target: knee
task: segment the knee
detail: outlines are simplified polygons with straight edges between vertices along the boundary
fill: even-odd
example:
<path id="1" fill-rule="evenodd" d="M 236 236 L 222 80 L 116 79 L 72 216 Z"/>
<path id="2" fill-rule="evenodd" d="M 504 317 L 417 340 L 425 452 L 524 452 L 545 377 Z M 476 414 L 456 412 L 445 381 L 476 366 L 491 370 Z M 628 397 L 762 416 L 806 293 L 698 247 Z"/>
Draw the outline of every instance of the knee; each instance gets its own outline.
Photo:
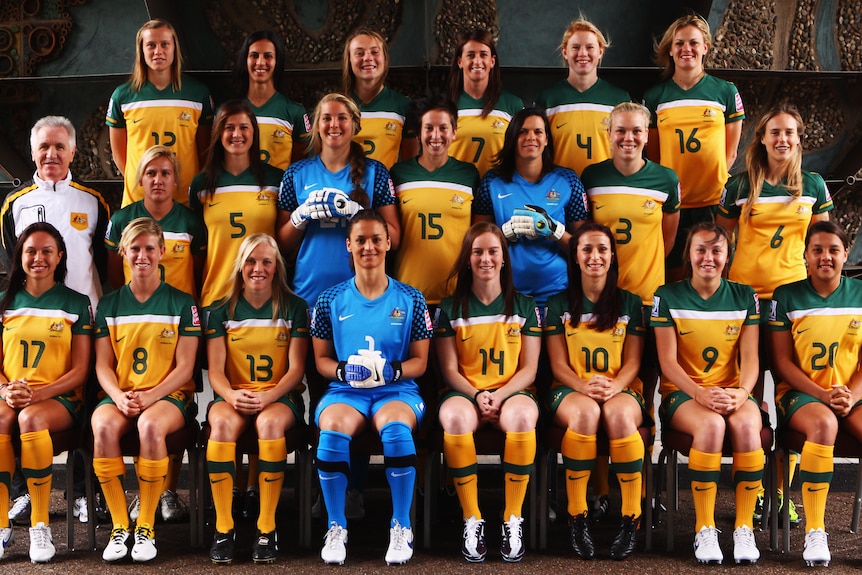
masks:
<path id="1" fill-rule="evenodd" d="M 142 417 L 138 419 L 137 430 L 141 444 L 152 444 L 162 442 L 165 440 L 166 434 L 160 422 L 154 418 Z"/>
<path id="2" fill-rule="evenodd" d="M 32 409 L 31 406 L 20 411 L 18 415 L 18 422 L 19 432 L 24 433 L 37 431 L 48 428 L 48 423 L 37 410 Z"/>
<path id="3" fill-rule="evenodd" d="M 567 426 L 573 431 L 584 430 L 596 430 L 601 414 L 601 409 L 599 405 L 590 399 L 589 401 L 580 401 L 577 405 L 573 405 L 567 410 L 566 417 Z"/>
<path id="4" fill-rule="evenodd" d="M 258 437 L 262 439 L 273 439 L 284 436 L 285 430 L 291 426 L 291 422 L 288 418 L 263 412 L 259 415 L 255 422 L 255 426 Z"/>
<path id="5" fill-rule="evenodd" d="M 726 427 L 726 423 L 724 417 L 715 413 L 710 413 L 703 418 L 699 426 L 698 435 L 702 440 L 714 448 L 712 452 L 720 451 L 725 439 Z"/>
<path id="6" fill-rule="evenodd" d="M 819 444 L 828 445 L 834 445 L 837 436 L 839 427 L 838 420 L 830 411 L 812 421 L 809 428 L 811 431 L 806 434 L 806 439 Z"/>
<path id="7" fill-rule="evenodd" d="M 463 410 L 457 409 L 450 409 L 445 411 L 441 410 L 439 418 L 442 427 L 447 433 L 454 434 L 465 434 L 475 431 L 476 423 L 476 415 Z"/>

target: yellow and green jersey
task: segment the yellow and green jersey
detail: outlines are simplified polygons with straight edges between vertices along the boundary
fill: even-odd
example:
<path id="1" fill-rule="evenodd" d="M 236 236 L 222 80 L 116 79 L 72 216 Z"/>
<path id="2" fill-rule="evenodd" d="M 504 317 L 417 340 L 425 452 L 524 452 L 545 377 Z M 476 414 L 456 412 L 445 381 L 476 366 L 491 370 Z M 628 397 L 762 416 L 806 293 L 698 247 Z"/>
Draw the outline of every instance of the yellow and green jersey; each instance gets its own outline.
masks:
<path id="1" fill-rule="evenodd" d="M 522 99 L 504 91 L 501 95 L 495 107 L 486 117 L 482 118 L 484 100 L 471 98 L 466 92 L 462 92 L 458 101 L 457 137 L 452 143 L 449 151 L 450 155 L 460 160 L 474 164 L 482 177 L 493 166 L 497 155 L 502 149 L 506 130 L 513 116 L 524 107 Z"/>
<path id="2" fill-rule="evenodd" d="M 673 171 L 648 160 L 643 168 L 630 176 L 623 175 L 615 168 L 612 160 L 607 160 L 587 167 L 581 178 L 589 198 L 592 220 L 606 226 L 614 232 L 616 241 L 619 271 L 618 286 L 637 294 L 641 298 L 643 305 L 651 305 L 655 290 L 665 282 L 665 250 L 662 226 L 664 215 L 677 212 L 680 205 L 679 179 Z"/>
<path id="3" fill-rule="evenodd" d="M 806 376 L 825 390 L 838 385 L 847 385 L 852 375 L 859 370 L 862 341 L 862 280 L 842 277 L 838 288 L 827 297 L 822 297 L 815 291 L 808 278 L 778 287 L 774 293 L 769 314 L 769 326 L 772 331 L 792 331 L 794 362 Z M 783 381 L 776 384 L 776 400 L 793 388 Z"/>
<path id="4" fill-rule="evenodd" d="M 74 335 L 93 335 L 92 314 L 89 298 L 61 284 L 57 284 L 36 298 L 21 288 L 2 317 L 2 371 L 8 380 L 26 379 L 31 387 L 36 388 L 52 384 L 72 368 L 72 339 Z M 82 393 L 82 387 L 74 391 L 79 399 Z"/>
<path id="5" fill-rule="evenodd" d="M 187 194 L 192 177 L 200 170 L 196 140 L 198 126 L 212 124 L 214 113 L 212 99 L 206 86 L 193 78 L 183 75 L 181 89 L 176 91 L 169 85 L 161 91 L 148 81 L 139 91 L 133 91 L 127 82 L 114 90 L 107 108 L 106 125 L 112 128 L 126 129 L 127 146 L 126 150 L 125 181 L 122 203 L 123 207 L 143 198 L 143 189 L 134 181 L 140 159 L 148 148 L 157 145 L 169 146 L 176 154 L 181 170 L 174 199 L 187 206 L 189 200 Z"/>
<path id="6" fill-rule="evenodd" d="M 353 99 L 360 108 L 361 116 L 361 131 L 352 138 L 363 146 L 366 156 L 379 161 L 384 164 L 387 169 L 391 168 L 399 159 L 401 143 L 403 138 L 416 136 L 412 133 L 405 133 L 405 121 L 409 111 L 411 99 L 385 86 L 382 91 L 370 102 L 366 104 L 361 102 L 354 93 Z"/>
<path id="7" fill-rule="evenodd" d="M 274 388 L 289 369 L 289 350 L 292 338 L 309 338 L 308 307 L 301 298 L 291 294 L 276 319 L 272 319 L 272 300 L 257 310 L 241 296 L 237 304 L 233 318 L 228 318 L 228 304 L 218 304 L 205 310 L 206 324 L 205 335 L 207 339 L 220 337 L 224 338 L 226 349 L 225 375 L 233 388 L 261 392 Z M 294 389 L 298 392 L 304 391 L 304 385 L 300 384 Z"/>
<path id="8" fill-rule="evenodd" d="M 205 173 L 196 175 L 189 190 L 190 204 L 193 210 L 202 215 L 207 231 L 207 244 L 201 300 L 202 306 L 208 306 L 228 295 L 232 279 L 233 265 L 243 238 L 255 233 L 264 233 L 274 237 L 277 214 L 277 201 L 282 172 L 276 168 L 265 164 L 263 187 L 259 183 L 250 168 L 236 176 L 223 171 L 213 192 L 205 189 Z"/>
<path id="9" fill-rule="evenodd" d="M 677 360 L 684 371 L 695 383 L 704 386 L 739 387 L 739 339 L 744 325 L 757 325 L 760 320 L 759 299 L 750 286 L 722 279 L 718 290 L 709 298 L 705 300 L 691 286 L 690 279 L 661 286 L 656 292 L 651 314 L 651 326 L 657 329 L 672 328 L 676 331 L 677 347 Z M 663 375 L 660 390 L 663 397 L 677 390 L 676 386 Z"/>
<path id="10" fill-rule="evenodd" d="M 174 202 L 172 209 L 161 220 L 157 220 L 163 231 L 165 242 L 165 253 L 159 264 L 162 280 L 196 298 L 198 294 L 195 288 L 194 265 L 194 256 L 206 253 L 206 232 L 202 219 L 187 206 Z M 143 200 L 132 203 L 112 215 L 104 241 L 106 248 L 111 251 L 118 252 L 122 233 L 129 222 L 140 217 L 155 218 L 147 211 Z M 131 272 L 128 263 L 123 259 L 124 280 L 127 284 L 131 279 Z"/>
<path id="11" fill-rule="evenodd" d="M 484 305 L 471 292 L 466 316 L 462 312 L 461 306 L 455 307 L 452 296 L 442 299 L 435 329 L 435 337 L 454 337 L 458 358 L 459 372 L 478 390 L 493 390 L 504 386 L 518 370 L 523 336 L 541 337 L 541 324 L 537 307 L 533 298 L 516 292 L 513 315 L 506 317 L 504 300 L 502 294 L 489 305 Z"/>
<path id="12" fill-rule="evenodd" d="M 743 120 L 745 116 L 743 104 L 736 87 L 731 83 L 706 74 L 697 84 L 685 91 L 671 79 L 648 89 L 644 97 L 644 104 L 654 115 L 650 127 L 657 129 L 659 137 L 661 164 L 674 170 L 679 177 L 681 184 L 681 208 L 690 208 L 718 205 L 723 188 L 729 177 L 727 162 L 726 141 L 726 125 Z"/>
<path id="13" fill-rule="evenodd" d="M 643 309 L 640 299 L 633 293 L 620 289 L 621 303 L 621 313 L 612 329 L 601 331 L 595 329 L 594 303 L 584 297 L 578 326 L 572 327 L 567 291 L 549 298 L 547 311 L 543 328 L 545 335 L 553 335 L 564 334 L 570 367 L 580 379 L 589 380 L 595 375 L 602 375 L 612 379 L 616 378 L 622 368 L 626 336 L 644 336 L 646 332 Z M 628 387 L 639 394 L 643 394 L 643 383 L 636 377 Z M 552 387 L 564 385 L 555 380 Z"/>
<path id="14" fill-rule="evenodd" d="M 261 159 L 266 163 L 283 171 L 290 165 L 294 146 L 306 146 L 310 137 L 311 125 L 306 111 L 303 106 L 289 99 L 278 91 L 262 106 L 254 106 L 250 101 L 246 100 L 256 117 L 259 129 Z"/>
<path id="15" fill-rule="evenodd" d="M 729 273 L 730 279 L 751 285 L 763 300 L 771 298 L 775 287 L 803 279 L 808 275 L 804 260 L 804 239 L 813 215 L 823 213 L 833 209 L 832 199 L 824 181 L 818 174 L 803 171 L 803 189 L 799 198 L 793 198 L 781 184 L 774 186 L 764 181 L 761 193 L 753 205 L 748 217 L 742 218 L 741 213 L 750 196 L 750 184 L 747 172 L 734 176 L 729 180 L 719 203 L 719 213 L 727 218 L 739 220 L 735 254 Z"/>
<path id="16" fill-rule="evenodd" d="M 120 390 L 146 391 L 160 384 L 176 366 L 176 349 L 181 336 L 200 337 L 201 329 L 198 312 L 192 296 L 163 282 L 146 302 L 139 302 L 132 293 L 128 284 L 102 298 L 96 313 L 95 338 L 109 337 L 116 360 L 115 369 Z M 180 389 L 192 392 L 196 384 L 191 377 Z"/>
<path id="17" fill-rule="evenodd" d="M 474 191 L 479 183 L 478 172 L 472 164 L 450 157 L 445 165 L 431 172 L 422 167 L 416 158 L 395 164 L 390 173 L 400 208 L 401 222 L 401 244 L 395 255 L 393 275 L 398 280 L 413 286 L 422 291 L 428 303 L 438 304 L 443 296 L 452 294 L 455 281 L 447 282 L 446 279 L 459 252 L 462 241 L 471 224 Z"/>
<path id="18" fill-rule="evenodd" d="M 630 95 L 625 91 L 599 78 L 592 86 L 583 92 L 576 89 L 565 79 L 561 80 L 541 93 L 536 102 L 537 107 L 544 109 L 551 125 L 554 147 L 554 164 L 572 169 L 580 176 L 587 166 L 610 158 L 610 145 L 606 123 L 610 113 L 617 104 L 630 101 Z"/>

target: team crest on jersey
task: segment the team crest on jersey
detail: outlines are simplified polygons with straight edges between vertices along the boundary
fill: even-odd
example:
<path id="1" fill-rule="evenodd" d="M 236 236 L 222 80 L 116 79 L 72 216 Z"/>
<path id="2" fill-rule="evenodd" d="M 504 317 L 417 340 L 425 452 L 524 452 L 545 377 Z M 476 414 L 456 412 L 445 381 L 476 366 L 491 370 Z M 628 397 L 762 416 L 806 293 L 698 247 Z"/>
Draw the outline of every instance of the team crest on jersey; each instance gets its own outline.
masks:
<path id="1" fill-rule="evenodd" d="M 287 136 L 287 132 L 284 130 L 280 128 L 276 128 L 272 133 L 272 137 L 277 140 L 282 139 Z"/>
<path id="2" fill-rule="evenodd" d="M 406 317 L 406 311 L 398 307 L 396 307 L 389 313 L 390 325 L 403 325 L 405 321 Z"/>
<path id="3" fill-rule="evenodd" d="M 184 111 L 179 114 L 178 120 L 181 122 L 186 123 L 191 121 L 192 117 L 190 113 Z"/>
<path id="4" fill-rule="evenodd" d="M 657 204 L 654 200 L 648 199 L 643 202 L 642 207 L 644 214 L 651 214 L 656 210 Z"/>
<path id="5" fill-rule="evenodd" d="M 257 200 L 259 204 L 270 204 L 275 199 L 275 195 L 273 193 L 266 190 L 261 190 L 257 196 Z"/>
<path id="6" fill-rule="evenodd" d="M 74 228 L 78 230 L 86 230 L 88 226 L 88 214 L 84 213 L 76 212 L 72 212 L 70 215 L 70 225 Z"/>
<path id="7" fill-rule="evenodd" d="M 521 335 L 521 331 L 520 327 L 516 326 L 511 326 L 507 331 L 506 336 L 508 340 L 516 340 L 520 339 Z"/>
<path id="8" fill-rule="evenodd" d="M 799 216 L 807 216 L 811 211 L 809 206 L 804 204 L 797 206 L 796 214 Z"/>
<path id="9" fill-rule="evenodd" d="M 547 203 L 551 205 L 558 205 L 560 201 L 561 197 L 560 193 L 553 188 L 551 188 L 547 193 L 545 197 Z"/>
<path id="10" fill-rule="evenodd" d="M 619 338 L 625 335 L 625 331 L 624 327 L 618 324 L 612 329 L 612 336 L 615 338 Z"/>
<path id="11" fill-rule="evenodd" d="M 51 323 L 48 329 L 51 337 L 56 337 L 62 333 L 66 325 L 62 322 L 58 321 Z"/>
<path id="12" fill-rule="evenodd" d="M 702 114 L 702 119 L 707 122 L 714 122 L 717 115 L 716 110 L 709 108 L 705 108 Z"/>
<path id="13" fill-rule="evenodd" d="M 849 335 L 857 335 L 859 328 L 862 327 L 862 321 L 855 318 L 852 318 L 848 326 L 848 331 Z"/>
<path id="14" fill-rule="evenodd" d="M 175 243 L 172 248 L 172 252 L 176 254 L 180 254 L 185 252 L 186 245 L 181 243 Z"/>
<path id="15" fill-rule="evenodd" d="M 502 120 L 497 119 L 493 121 L 491 125 L 492 129 L 496 130 L 500 130 L 505 129 L 506 125 Z"/>
<path id="16" fill-rule="evenodd" d="M 387 122 L 384 128 L 387 135 L 394 135 L 397 133 L 398 125 L 394 122 Z"/>
<path id="17" fill-rule="evenodd" d="M 457 194 L 452 194 L 454 195 L 450 198 L 450 202 L 453 209 L 461 209 L 465 202 L 464 198 Z"/>
<path id="18" fill-rule="evenodd" d="M 164 328 L 159 335 L 159 340 L 171 340 L 175 339 L 176 335 L 175 331 L 169 328 Z"/>
<path id="19" fill-rule="evenodd" d="M 733 339 L 738 337 L 740 332 L 740 327 L 735 325 L 728 325 L 724 331 L 724 335 L 729 339 Z"/>

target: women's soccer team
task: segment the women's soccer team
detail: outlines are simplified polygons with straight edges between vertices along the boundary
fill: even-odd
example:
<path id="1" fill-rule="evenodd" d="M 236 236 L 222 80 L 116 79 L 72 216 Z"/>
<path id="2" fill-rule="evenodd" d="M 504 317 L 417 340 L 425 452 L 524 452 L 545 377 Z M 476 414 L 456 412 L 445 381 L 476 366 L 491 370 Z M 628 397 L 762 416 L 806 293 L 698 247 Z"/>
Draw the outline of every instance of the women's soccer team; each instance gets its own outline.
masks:
<path id="1" fill-rule="evenodd" d="M 606 513 L 609 469 L 620 483 L 622 519 L 609 556 L 621 561 L 635 551 L 644 502 L 642 466 L 652 447 L 638 429 L 660 423 L 693 436 L 688 465 L 695 513 L 694 554 L 699 563 L 723 562 L 714 512 L 722 452 L 729 440 L 735 496 L 733 560 L 750 565 L 760 558 L 754 530 L 763 515 L 763 371 L 772 372 L 779 426 L 805 435 L 799 467 L 805 513 L 804 562 L 813 566 L 831 561 L 824 520 L 838 430 L 862 437 L 862 283 L 841 274 L 850 247 L 846 231 L 828 219 L 833 202 L 821 176 L 802 170 L 803 119 L 786 102 L 763 114 L 744 156 L 744 170 L 730 178 L 746 112 L 735 86 L 706 73 L 703 61 L 713 42 L 705 19 L 691 14 L 675 20 L 653 47 L 664 77 L 639 102 L 597 75 L 609 40 L 583 17 L 567 26 L 559 48 L 568 76 L 542 92 L 531 107 L 503 88 L 495 41 L 486 30 L 468 30 L 456 47 L 447 90 L 413 101 L 386 86 L 389 50 L 381 34 L 361 28 L 345 40 L 342 93 L 325 94 L 311 114 L 283 95 L 284 45 L 273 31 L 256 31 L 244 41 L 235 67 L 240 96 L 215 109 L 205 86 L 184 74 L 176 32 L 165 20 L 151 20 L 138 30 L 134 73 L 111 97 L 106 118 L 114 160 L 125 176 L 122 210 L 114 214 L 106 236 L 112 292 L 90 313 L 85 297 L 65 287 L 66 243 L 49 223 L 32 224 L 19 238 L 0 309 L 0 559 L 13 540 L 8 495 L 16 443 L 31 499 L 30 560 L 42 563 L 56 555 L 48 520 L 53 433 L 79 425 L 85 413 L 83 386 L 89 377 L 102 387 L 91 413 L 93 464 L 113 526 L 103 560 L 149 562 L 157 556 L 155 526 L 160 497 L 175 496 L 175 458 L 164 439 L 194 415 L 195 372 L 205 366 L 214 395 L 206 457 L 216 519 L 210 559 L 226 565 L 234 561 L 234 498 L 245 483 L 257 504 L 253 562 L 273 563 L 279 548 L 275 515 L 286 467 L 285 432 L 305 419 L 304 390 L 319 434 L 315 457 L 327 527 L 321 557 L 328 564 L 344 564 L 348 546 L 347 491 L 365 467 L 350 456 L 351 439 L 368 427 L 379 436 L 393 504 L 386 564 L 404 564 L 413 556 L 412 506 L 417 474 L 416 432 L 433 419 L 464 520 L 462 556 L 471 563 L 487 558 L 486 517 L 480 510 L 474 431 L 490 425 L 503 433 L 504 506 L 497 539 L 503 561 L 519 562 L 525 554 L 523 505 L 536 460 L 539 419 L 560 430 L 571 547 L 581 560 L 598 556 L 591 530 Z M 139 508 L 129 517 L 119 437 L 138 433 Z M 258 449 L 244 478 L 235 443 L 247 429 L 257 434 Z M 600 440 L 610 456 L 596 457 Z M 661 405 L 652 407 L 658 382 Z"/>

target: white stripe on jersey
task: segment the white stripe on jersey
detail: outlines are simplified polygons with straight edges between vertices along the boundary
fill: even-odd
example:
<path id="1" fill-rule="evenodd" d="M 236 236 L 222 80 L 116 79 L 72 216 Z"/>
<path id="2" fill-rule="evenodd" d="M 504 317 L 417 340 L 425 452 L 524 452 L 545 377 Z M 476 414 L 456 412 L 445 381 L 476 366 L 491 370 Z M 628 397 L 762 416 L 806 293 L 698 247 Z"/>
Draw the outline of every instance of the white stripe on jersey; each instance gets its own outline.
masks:
<path id="1" fill-rule="evenodd" d="M 151 324 L 171 324 L 180 325 L 181 316 L 145 314 L 146 315 L 135 315 L 112 317 L 105 318 L 106 322 L 109 326 L 130 325 L 142 323 Z"/>
<path id="2" fill-rule="evenodd" d="M 663 103 L 658 105 L 656 112 L 660 112 L 664 110 L 675 108 L 694 107 L 698 107 L 717 108 L 724 112 L 726 111 L 726 106 L 719 102 L 711 100 L 689 99 L 682 99 Z"/>
<path id="3" fill-rule="evenodd" d="M 526 318 L 519 316 L 506 316 L 503 314 L 492 315 L 466 318 L 458 318 L 450 321 L 450 323 L 453 328 L 460 327 L 464 327 L 497 323 L 509 323 L 513 322 L 517 323 L 521 326 L 524 326 L 526 322 Z"/>
<path id="4" fill-rule="evenodd" d="M 61 317 L 73 323 L 77 322 L 79 315 L 67 312 L 63 310 L 55 309 L 44 309 L 28 307 L 24 307 L 13 310 L 7 310 L 3 316 L 4 318 L 19 317 L 35 317 L 54 318 Z"/>
<path id="5" fill-rule="evenodd" d="M 395 189 L 398 193 L 414 189 L 435 188 L 441 188 L 463 193 L 470 196 L 473 196 L 473 188 L 469 186 L 448 182 L 444 182 L 429 180 L 424 181 L 412 181 L 397 185 Z"/>
<path id="6" fill-rule="evenodd" d="M 372 112 L 364 111 L 360 113 L 362 119 L 389 119 L 398 121 L 402 123 L 405 121 L 405 116 L 392 112 L 388 112 L 382 111 Z"/>
<path id="7" fill-rule="evenodd" d="M 237 329 L 243 327 L 261 327 L 265 328 L 270 327 L 285 327 L 291 330 L 292 326 L 292 321 L 289 321 L 282 318 L 277 318 L 276 320 L 266 319 L 228 320 L 225 324 L 226 329 Z"/>
<path id="8" fill-rule="evenodd" d="M 628 186 L 597 186 L 586 190 L 588 195 L 591 196 L 594 194 L 605 195 L 634 195 L 650 197 L 662 202 L 666 202 L 669 194 L 660 191 L 644 188 Z"/>
<path id="9" fill-rule="evenodd" d="M 824 308 L 812 308 L 808 309 L 791 311 L 787 313 L 788 320 L 795 320 L 810 316 L 812 317 L 837 316 L 855 316 L 862 315 L 862 307 L 850 307 L 830 308 L 826 307 Z"/>
<path id="10" fill-rule="evenodd" d="M 614 106 L 597 104 L 598 103 L 577 103 L 573 104 L 563 104 L 546 109 L 546 115 L 549 117 L 558 113 L 565 112 L 579 112 L 588 111 L 609 113 L 613 110 Z"/>
<path id="11" fill-rule="evenodd" d="M 121 106 L 121 110 L 124 112 L 135 109 L 160 108 L 166 107 L 175 108 L 191 108 L 202 112 L 203 104 L 200 102 L 196 102 L 192 100 L 172 99 L 157 99 L 155 100 L 149 100 L 126 103 Z"/>
<path id="12" fill-rule="evenodd" d="M 722 321 L 745 320 L 748 315 L 748 310 L 706 311 L 682 309 L 670 309 L 669 311 L 672 318 L 677 319 L 688 319 L 707 320 Z"/>

